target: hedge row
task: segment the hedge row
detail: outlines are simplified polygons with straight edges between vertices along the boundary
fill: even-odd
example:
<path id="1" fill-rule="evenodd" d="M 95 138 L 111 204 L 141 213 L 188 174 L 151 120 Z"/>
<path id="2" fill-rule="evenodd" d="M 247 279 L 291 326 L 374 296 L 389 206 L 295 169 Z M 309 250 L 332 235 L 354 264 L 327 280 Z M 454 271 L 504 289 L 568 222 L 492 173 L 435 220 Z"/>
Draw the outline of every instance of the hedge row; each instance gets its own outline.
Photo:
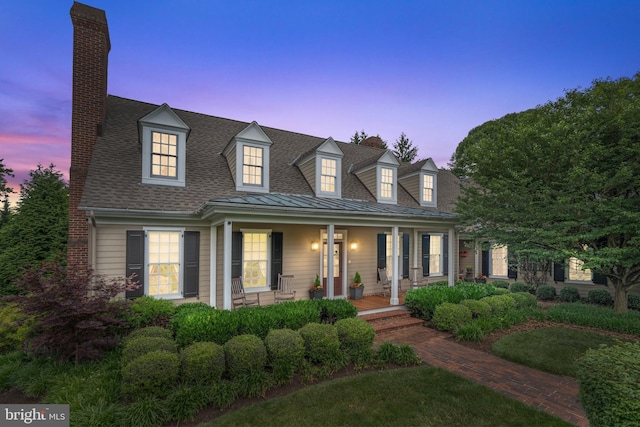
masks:
<path id="1" fill-rule="evenodd" d="M 490 284 L 479 284 L 464 282 L 456 282 L 455 286 L 451 287 L 437 286 L 432 286 L 408 291 L 405 297 L 405 304 L 411 311 L 413 316 L 426 320 L 431 320 L 437 306 L 446 302 L 456 304 L 466 299 L 478 300 L 484 297 L 495 295 L 497 288 Z"/>
<path id="2" fill-rule="evenodd" d="M 177 344 L 181 347 L 200 341 L 210 341 L 222 345 L 235 336 L 247 334 L 255 335 L 263 340 L 271 330 L 280 329 L 288 329 L 297 330 L 309 323 L 328 323 L 332 324 L 339 320 L 347 318 L 353 318 L 357 316 L 357 310 L 352 304 L 345 300 L 306 300 L 284 303 L 263 307 L 248 307 L 232 311 L 216 309 L 202 303 L 191 303 L 178 306 L 169 326 L 174 333 Z"/>

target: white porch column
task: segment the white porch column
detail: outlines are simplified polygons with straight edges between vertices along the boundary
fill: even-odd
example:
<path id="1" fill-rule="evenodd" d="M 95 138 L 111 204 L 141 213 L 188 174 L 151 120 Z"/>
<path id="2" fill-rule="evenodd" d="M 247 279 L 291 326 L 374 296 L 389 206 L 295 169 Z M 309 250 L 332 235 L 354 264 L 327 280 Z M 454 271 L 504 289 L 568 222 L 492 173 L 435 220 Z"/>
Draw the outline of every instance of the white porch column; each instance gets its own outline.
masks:
<path id="1" fill-rule="evenodd" d="M 392 281 L 391 292 L 390 305 L 399 305 L 398 291 L 399 277 L 399 273 L 398 256 L 399 252 L 398 247 L 398 240 L 399 230 L 397 226 L 392 227 Z"/>
<path id="2" fill-rule="evenodd" d="M 448 286 L 453 287 L 457 276 L 457 271 L 453 269 L 456 264 L 455 261 L 457 242 L 453 239 L 455 239 L 455 231 L 454 227 L 450 227 L 448 231 L 448 239 L 449 243 L 448 248 Z"/>
<path id="3" fill-rule="evenodd" d="M 330 299 L 334 299 L 334 240 L 335 224 L 327 224 L 327 251 L 326 255 L 327 259 L 326 264 L 327 272 L 327 276 L 326 280 L 327 284 L 327 297 Z"/>
<path id="4" fill-rule="evenodd" d="M 216 292 L 217 290 L 216 286 L 217 268 L 216 259 L 217 261 L 217 254 L 216 250 L 217 246 L 217 227 L 213 225 L 210 228 L 210 300 L 209 305 L 216 308 L 216 302 L 217 296 Z"/>
<path id="5" fill-rule="evenodd" d="M 474 275 L 477 276 L 481 274 L 481 249 L 479 245 L 477 240 L 474 240 L 474 244 L 475 248 L 474 253 Z"/>
<path id="6" fill-rule="evenodd" d="M 232 253 L 232 221 L 225 220 L 224 225 L 223 259 L 223 308 L 229 310 L 231 309 L 231 275 Z"/>

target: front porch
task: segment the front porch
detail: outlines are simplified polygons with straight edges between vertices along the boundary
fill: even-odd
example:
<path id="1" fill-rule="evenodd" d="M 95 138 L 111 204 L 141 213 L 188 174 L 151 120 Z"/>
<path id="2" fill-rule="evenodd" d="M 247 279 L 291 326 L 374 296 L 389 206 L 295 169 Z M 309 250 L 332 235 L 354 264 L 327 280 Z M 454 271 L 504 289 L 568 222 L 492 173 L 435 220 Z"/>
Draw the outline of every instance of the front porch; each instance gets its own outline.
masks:
<path id="1" fill-rule="evenodd" d="M 380 294 L 370 295 L 366 295 L 358 300 L 348 299 L 348 301 L 354 305 L 358 311 L 358 315 L 368 314 L 373 312 L 377 312 L 396 309 L 404 309 L 404 302 L 406 291 L 402 290 L 399 290 L 399 305 L 391 305 L 389 297 Z"/>

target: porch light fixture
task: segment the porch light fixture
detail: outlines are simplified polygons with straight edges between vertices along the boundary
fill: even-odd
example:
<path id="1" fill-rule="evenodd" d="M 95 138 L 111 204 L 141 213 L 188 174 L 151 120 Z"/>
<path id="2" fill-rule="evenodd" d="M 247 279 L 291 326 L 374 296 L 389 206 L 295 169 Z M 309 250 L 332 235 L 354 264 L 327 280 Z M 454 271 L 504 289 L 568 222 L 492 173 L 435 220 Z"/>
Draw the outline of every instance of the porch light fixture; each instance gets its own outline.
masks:
<path id="1" fill-rule="evenodd" d="M 319 247 L 319 243 L 315 241 L 312 241 L 311 244 L 311 250 L 315 252 L 316 251 L 318 251 Z"/>
<path id="2" fill-rule="evenodd" d="M 358 249 L 358 243 L 354 241 L 355 242 L 351 242 L 350 247 L 351 250 L 354 251 Z"/>

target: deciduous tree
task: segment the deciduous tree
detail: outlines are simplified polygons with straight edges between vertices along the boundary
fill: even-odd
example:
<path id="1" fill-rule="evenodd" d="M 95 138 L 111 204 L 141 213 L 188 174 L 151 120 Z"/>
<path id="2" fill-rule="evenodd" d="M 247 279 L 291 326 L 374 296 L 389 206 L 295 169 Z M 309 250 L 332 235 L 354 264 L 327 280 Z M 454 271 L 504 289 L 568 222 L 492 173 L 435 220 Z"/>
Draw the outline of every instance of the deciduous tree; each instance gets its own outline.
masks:
<path id="1" fill-rule="evenodd" d="M 563 97 L 536 108 L 488 122 L 472 130 L 456 149 L 451 162 L 452 170 L 466 182 L 456 209 L 462 222 L 476 238 L 505 244 L 515 252 L 526 251 L 529 257 L 559 261 L 574 257 L 584 261 L 584 267 L 607 277 L 608 283 L 615 288 L 615 309 L 619 312 L 626 311 L 628 291 L 640 285 L 640 130 L 640 72 L 631 78 L 595 80 L 589 89 L 566 91 Z"/>

